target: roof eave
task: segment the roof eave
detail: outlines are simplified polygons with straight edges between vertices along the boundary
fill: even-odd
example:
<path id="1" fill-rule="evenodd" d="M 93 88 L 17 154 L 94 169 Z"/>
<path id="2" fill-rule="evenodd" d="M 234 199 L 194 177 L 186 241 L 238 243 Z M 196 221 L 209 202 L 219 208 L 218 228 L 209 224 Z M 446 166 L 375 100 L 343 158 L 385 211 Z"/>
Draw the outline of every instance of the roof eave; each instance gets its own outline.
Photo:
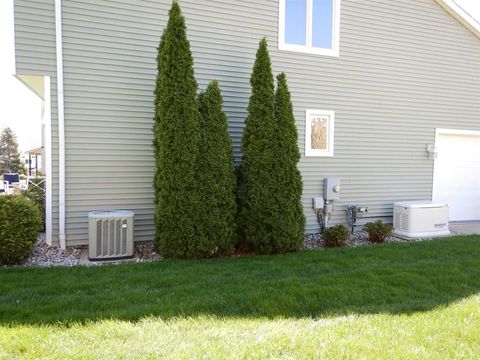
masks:
<path id="1" fill-rule="evenodd" d="M 463 25 L 469 30 L 478 38 L 480 39 L 480 23 L 478 22 L 468 13 L 453 0 L 433 0 L 436 2 Z"/>

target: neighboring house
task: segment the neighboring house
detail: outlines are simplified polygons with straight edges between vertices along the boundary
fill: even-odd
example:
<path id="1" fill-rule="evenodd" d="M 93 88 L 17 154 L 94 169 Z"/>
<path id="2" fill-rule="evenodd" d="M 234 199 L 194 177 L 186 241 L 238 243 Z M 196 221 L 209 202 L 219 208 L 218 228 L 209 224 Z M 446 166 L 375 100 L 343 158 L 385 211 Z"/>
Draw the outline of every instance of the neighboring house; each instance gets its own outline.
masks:
<path id="1" fill-rule="evenodd" d="M 304 205 L 308 232 L 318 232 L 318 223 L 311 208 L 312 197 L 322 195 L 324 176 L 341 177 L 341 200 L 336 202 L 332 223 L 346 222 L 346 204 L 369 206 L 368 216 L 391 222 L 393 202 L 400 200 L 431 199 L 450 202 L 452 220 L 480 220 L 480 25 L 450 0 L 242 0 L 180 0 L 186 20 L 200 89 L 216 78 L 222 87 L 237 162 L 241 159 L 240 145 L 250 91 L 249 79 L 259 40 L 267 36 L 274 73 L 286 72 L 292 96 L 302 158 L 299 165 L 304 179 Z M 126 209 L 135 211 L 135 241 L 152 240 L 154 235 L 152 182 L 154 167 L 152 147 L 153 90 L 156 72 L 156 49 L 167 20 L 171 0 L 15 0 L 16 76 L 44 75 L 46 106 L 52 121 L 47 124 L 46 149 L 48 240 L 63 245 L 87 244 L 88 212 L 95 209 Z"/>
<path id="2" fill-rule="evenodd" d="M 27 171 L 27 175 L 31 176 L 35 176 L 42 172 L 43 175 L 44 170 L 42 164 L 42 158 L 44 151 L 43 147 L 40 147 L 29 150 L 25 152 L 21 155 L 21 159 L 24 164 L 25 168 Z"/>

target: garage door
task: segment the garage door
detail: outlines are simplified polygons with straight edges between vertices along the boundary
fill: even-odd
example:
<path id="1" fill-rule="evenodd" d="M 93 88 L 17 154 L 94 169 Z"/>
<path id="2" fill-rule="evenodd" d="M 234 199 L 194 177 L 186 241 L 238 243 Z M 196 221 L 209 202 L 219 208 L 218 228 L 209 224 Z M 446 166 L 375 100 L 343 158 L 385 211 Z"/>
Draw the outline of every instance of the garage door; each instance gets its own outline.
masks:
<path id="1" fill-rule="evenodd" d="M 480 132 L 438 132 L 436 145 L 438 153 L 435 161 L 434 170 L 433 200 L 436 202 L 446 202 L 449 204 L 451 221 L 457 221 L 480 220 Z"/>

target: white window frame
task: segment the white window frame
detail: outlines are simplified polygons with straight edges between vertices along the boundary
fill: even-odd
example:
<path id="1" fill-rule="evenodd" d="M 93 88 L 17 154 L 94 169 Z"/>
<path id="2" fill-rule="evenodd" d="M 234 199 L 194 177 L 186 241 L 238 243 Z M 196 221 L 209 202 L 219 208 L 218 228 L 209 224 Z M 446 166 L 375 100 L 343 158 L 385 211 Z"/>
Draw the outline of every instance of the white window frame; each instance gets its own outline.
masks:
<path id="1" fill-rule="evenodd" d="M 332 49 L 327 49 L 315 47 L 312 46 L 312 22 L 313 0 L 307 0 L 307 17 L 306 22 L 307 26 L 306 33 L 306 45 L 285 44 L 285 0 L 279 0 L 279 49 L 282 50 L 307 53 L 321 55 L 339 57 L 340 20 L 340 14 L 341 0 L 333 0 L 333 13 L 332 45 Z"/>
<path id="2" fill-rule="evenodd" d="M 320 110 L 306 109 L 305 132 L 305 156 L 312 157 L 334 157 L 334 137 L 335 111 L 327 110 Z M 312 149 L 311 142 L 311 116 L 326 116 L 329 118 L 327 127 L 328 139 L 327 145 L 327 149 L 323 150 L 316 149 Z"/>

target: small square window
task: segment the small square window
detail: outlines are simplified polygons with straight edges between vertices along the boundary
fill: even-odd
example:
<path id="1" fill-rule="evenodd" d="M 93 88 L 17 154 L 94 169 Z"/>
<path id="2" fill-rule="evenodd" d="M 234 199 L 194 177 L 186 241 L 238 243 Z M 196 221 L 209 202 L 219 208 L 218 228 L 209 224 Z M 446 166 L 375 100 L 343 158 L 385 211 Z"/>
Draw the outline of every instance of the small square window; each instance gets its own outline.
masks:
<path id="1" fill-rule="evenodd" d="M 333 156 L 334 152 L 334 124 L 335 112 L 327 110 L 315 110 L 307 109 L 306 111 L 305 146 L 305 156 Z"/>
<path id="2" fill-rule="evenodd" d="M 322 55 L 339 56 L 339 30 L 340 0 L 280 0 L 279 11 L 279 49 L 286 50 L 311 53 Z"/>

